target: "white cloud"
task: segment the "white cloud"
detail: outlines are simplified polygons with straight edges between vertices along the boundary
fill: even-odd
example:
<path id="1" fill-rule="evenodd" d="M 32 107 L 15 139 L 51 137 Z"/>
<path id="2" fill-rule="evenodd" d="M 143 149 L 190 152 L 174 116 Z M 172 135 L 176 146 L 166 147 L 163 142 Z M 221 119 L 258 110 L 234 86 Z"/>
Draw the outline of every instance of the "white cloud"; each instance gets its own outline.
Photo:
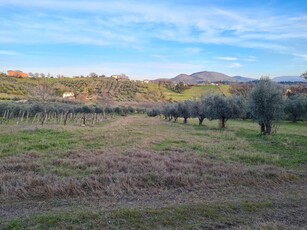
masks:
<path id="1" fill-rule="evenodd" d="M 243 66 L 239 63 L 235 62 L 233 63 L 232 63 L 226 67 L 230 68 L 239 68 Z"/>
<path id="2" fill-rule="evenodd" d="M 254 56 L 248 56 L 249 57 L 242 59 L 245 61 L 250 62 L 254 62 L 258 59 Z"/>
<path id="3" fill-rule="evenodd" d="M 305 61 L 307 61 L 307 54 L 292 54 L 295 56 L 301 58 Z"/>
<path id="4" fill-rule="evenodd" d="M 217 57 L 217 59 L 221 60 L 230 61 L 235 61 L 239 59 L 236 57 Z"/>
<path id="5" fill-rule="evenodd" d="M 192 55 L 197 54 L 201 52 L 201 49 L 200 48 L 190 47 L 189 48 L 185 48 L 184 50 L 186 54 L 191 54 Z"/>
<path id="6" fill-rule="evenodd" d="M 2 21 L 3 31 L 11 31 L 6 40 L 14 42 L 13 38 L 20 38 L 19 42 L 29 41 L 40 42 L 44 41 L 53 43 L 64 42 L 99 45 L 128 43 L 132 45 L 151 38 L 158 38 L 170 41 L 178 41 L 186 43 L 223 44 L 252 48 L 278 50 L 292 48 L 293 42 L 285 44 L 284 40 L 307 39 L 307 17 L 303 15 L 289 16 L 284 14 L 276 15 L 269 10 L 261 11 L 254 9 L 216 8 L 205 5 L 200 6 L 184 5 L 159 1 L 154 3 L 147 1 L 141 3 L 129 0 L 117 1 L 95 1 L 75 0 L 71 1 L 47 0 L 43 1 L 31 0 L 13 0 L 9 1 L 3 1 L 0 5 L 6 5 L 35 10 L 18 18 L 16 15 Z M 85 14 L 90 16 L 89 20 L 75 18 L 75 13 Z M 51 11 L 55 12 L 42 13 L 34 15 L 33 12 Z M 40 34 L 44 39 L 33 39 Z M 67 15 L 62 19 L 56 15 Z"/>

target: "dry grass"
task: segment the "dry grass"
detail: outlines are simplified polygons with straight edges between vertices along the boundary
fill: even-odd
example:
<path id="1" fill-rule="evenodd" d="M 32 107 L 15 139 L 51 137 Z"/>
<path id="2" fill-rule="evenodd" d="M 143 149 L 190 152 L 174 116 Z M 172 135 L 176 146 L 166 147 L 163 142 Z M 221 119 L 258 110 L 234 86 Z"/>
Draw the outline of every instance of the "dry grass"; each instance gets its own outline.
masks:
<path id="1" fill-rule="evenodd" d="M 44 198 L 80 196 L 96 194 L 102 194 L 115 197 L 130 196 L 157 194 L 163 190 L 181 189 L 183 191 L 202 191 L 227 187 L 255 187 L 259 188 L 264 187 L 268 188 L 277 186 L 286 182 L 297 182 L 305 179 L 301 175 L 271 166 L 244 166 L 240 164 L 229 164 L 222 162 L 213 162 L 203 157 L 198 156 L 194 154 L 178 153 L 163 154 L 141 150 L 133 149 L 122 152 L 121 154 L 116 153 L 102 152 L 80 153 L 72 152 L 64 158 L 52 160 L 51 167 L 58 168 L 64 168 L 71 171 L 86 170 L 86 174 L 82 176 L 67 176 L 59 175 L 56 170 L 52 173 L 42 173 L 40 169 L 40 164 L 38 158 L 35 154 L 27 154 L 16 157 L 10 157 L 0 163 L 0 193 L 1 197 L 20 198 L 24 199 L 29 198 Z"/>
<path id="2" fill-rule="evenodd" d="M 305 167 L 295 161 L 286 167 L 281 167 L 288 154 L 281 143 L 287 143 L 290 149 L 296 146 L 301 150 L 294 160 L 300 160 L 299 156 L 304 156 L 306 147 L 302 146 L 303 138 L 297 134 L 297 138 L 285 136 L 262 139 L 251 133 L 256 125 L 248 123 L 245 129 L 241 123 L 234 123 L 226 130 L 217 129 L 214 123 L 205 122 L 206 126 L 198 127 L 195 120 L 187 125 L 139 116 L 116 118 L 96 127 L 58 126 L 48 126 L 48 129 L 15 126 L 13 131 L 5 129 L 0 131 L 0 136 L 11 135 L 17 151 L 11 151 L 9 155 L 0 155 L 0 206 L 5 212 L 2 217 L 7 220 L 27 216 L 42 211 L 36 204 L 46 202 L 45 211 L 49 204 L 59 200 L 67 202 L 66 208 L 73 211 L 77 202 L 92 197 L 98 197 L 93 200 L 90 199 L 81 206 L 90 210 L 104 208 L 107 201 L 116 201 L 115 208 L 135 206 L 160 208 L 171 200 L 175 206 L 179 203 L 189 204 L 202 202 L 205 206 L 213 199 L 216 204 L 230 202 L 235 204 L 234 208 L 226 209 L 227 220 L 214 215 L 214 226 L 234 227 L 240 229 L 279 229 L 304 226 L 294 220 L 292 216 L 300 209 L 299 217 L 307 213 L 302 202 L 307 193 L 306 183 L 307 179 Z M 55 143 L 60 132 L 63 144 L 62 150 L 51 145 L 44 149 L 30 149 L 34 146 L 26 142 L 25 132 L 29 131 L 34 138 Z M 291 219 L 292 223 L 285 223 L 276 216 L 271 206 L 257 210 L 260 202 L 269 203 L 286 210 L 280 212 L 280 216 Z M 251 217 L 257 215 L 257 220 L 248 219 L 242 223 L 237 220 L 236 205 L 245 207 L 240 212 L 250 212 Z M 186 226 L 203 226 L 196 222 L 201 211 L 196 207 L 190 217 L 196 221 Z M 267 147 L 268 151 L 257 147 L 254 143 L 270 143 L 276 147 Z M 124 222 L 134 218 L 130 212 L 120 212 Z M 173 211 L 165 211 L 171 213 L 170 221 L 178 221 Z M 155 211 L 147 215 L 162 215 L 168 216 L 163 212 Z M 138 222 L 155 220 L 146 216 Z M 261 219 L 270 213 L 272 219 Z M 171 222 L 169 226 L 179 226 Z M 89 215 L 85 222 L 93 217 Z M 134 223 L 130 226 L 142 226 Z M 11 138 L 5 145 L 9 146 Z M 290 127 L 290 133 L 295 129 Z M 19 207 L 21 212 L 15 212 Z M 227 225 L 228 221 L 234 225 Z M 207 222 L 204 226 L 210 226 Z"/>

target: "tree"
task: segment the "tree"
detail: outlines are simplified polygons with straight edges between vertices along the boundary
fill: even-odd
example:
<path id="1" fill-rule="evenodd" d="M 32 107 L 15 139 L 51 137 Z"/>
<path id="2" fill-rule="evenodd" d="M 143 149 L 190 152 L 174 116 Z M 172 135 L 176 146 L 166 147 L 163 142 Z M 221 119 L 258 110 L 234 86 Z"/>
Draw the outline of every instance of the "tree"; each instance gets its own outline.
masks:
<path id="1" fill-rule="evenodd" d="M 298 119 L 304 116 L 307 112 L 307 98 L 306 96 L 298 95 L 295 95 L 288 97 L 286 101 L 285 102 L 285 111 L 286 113 L 293 122 L 297 122 Z"/>
<path id="2" fill-rule="evenodd" d="M 111 105 L 113 104 L 113 100 L 112 99 L 108 94 L 105 89 L 101 93 L 101 89 L 98 89 L 97 96 L 97 104 L 102 106 L 103 116 L 104 119 L 106 119 L 106 108 Z"/>
<path id="3" fill-rule="evenodd" d="M 98 76 L 96 73 L 92 72 L 89 74 L 89 77 L 93 78 L 97 78 Z"/>
<path id="4" fill-rule="evenodd" d="M 302 73 L 301 77 L 302 77 L 306 79 L 307 79 L 307 71 L 303 72 L 305 73 Z"/>
<path id="5" fill-rule="evenodd" d="M 284 103 L 282 94 L 282 90 L 277 84 L 273 82 L 268 78 L 261 78 L 260 80 L 254 88 L 251 93 L 249 102 L 250 110 L 251 114 L 254 119 L 258 121 L 260 128 L 261 134 L 267 135 L 271 134 L 273 125 L 277 125 L 279 121 L 283 118 L 284 114 Z"/>
<path id="6" fill-rule="evenodd" d="M 192 117 L 197 118 L 198 118 L 199 122 L 199 125 L 203 125 L 202 124 L 204 120 L 207 116 L 208 110 L 207 112 L 207 108 L 204 102 L 204 100 L 203 98 L 200 100 L 192 102 L 191 111 L 191 113 Z"/>
<path id="7" fill-rule="evenodd" d="M 176 104 L 170 104 L 170 121 L 173 117 L 175 123 L 176 121 L 177 123 L 177 120 L 180 115 L 178 109 L 178 105 Z"/>
<path id="8" fill-rule="evenodd" d="M 33 100 L 38 101 L 41 105 L 43 109 L 42 113 L 41 126 L 42 124 L 43 126 L 47 119 L 47 110 L 48 100 L 51 94 L 52 94 L 52 90 L 46 79 L 38 79 L 38 85 L 34 87 L 31 87 L 31 89 L 29 89 L 30 95 L 31 96 Z"/>
<path id="9" fill-rule="evenodd" d="M 191 110 L 192 112 L 191 105 L 192 105 L 190 101 L 183 101 L 185 102 L 181 102 L 177 104 L 177 109 L 179 116 L 184 118 L 184 123 L 187 123 L 187 119 L 191 117 Z"/>
<path id="10" fill-rule="evenodd" d="M 182 93 L 184 90 L 188 88 L 185 84 L 185 83 L 181 81 L 175 85 L 174 90 L 174 91 L 178 93 Z"/>
<path id="11" fill-rule="evenodd" d="M 163 118 L 170 120 L 172 119 L 171 114 L 171 106 L 173 105 L 169 104 L 165 104 L 165 106 L 164 104 L 161 110 L 161 114 L 165 117 Z"/>
<path id="12" fill-rule="evenodd" d="M 206 98 L 204 100 L 205 105 L 207 108 L 208 113 L 207 115 L 210 120 L 218 119 L 220 121 L 220 125 L 221 129 L 226 127 L 226 123 L 228 119 L 234 119 L 243 117 L 245 114 L 246 108 L 244 100 L 240 97 L 236 96 L 230 97 L 224 97 L 226 96 L 215 94 L 217 95 L 210 95 Z"/>
<path id="13" fill-rule="evenodd" d="M 234 84 L 230 86 L 229 91 L 230 93 L 234 95 L 241 96 L 246 99 L 248 99 L 251 91 L 253 87 L 253 86 L 254 85 L 245 83 L 242 83 L 238 84 Z"/>

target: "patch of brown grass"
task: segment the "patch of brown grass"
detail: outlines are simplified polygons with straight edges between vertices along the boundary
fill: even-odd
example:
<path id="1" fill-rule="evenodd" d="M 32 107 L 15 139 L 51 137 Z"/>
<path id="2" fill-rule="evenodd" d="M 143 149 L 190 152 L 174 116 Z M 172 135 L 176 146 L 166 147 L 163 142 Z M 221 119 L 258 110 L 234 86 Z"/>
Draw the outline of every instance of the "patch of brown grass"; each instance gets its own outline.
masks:
<path id="1" fill-rule="evenodd" d="M 128 150 L 121 154 L 108 152 L 98 152 L 80 153 L 72 152 L 65 157 L 51 161 L 50 167 L 70 169 L 73 173 L 76 170 L 87 170 L 87 174 L 81 176 L 79 175 L 61 176 L 51 172 L 48 173 L 39 171 L 40 164 L 39 160 L 35 154 L 27 154 L 15 157 L 8 158 L 0 163 L 0 196 L 14 198 L 46 198 L 59 197 L 82 196 L 94 194 L 98 195 L 101 194 L 114 197 L 133 196 L 146 194 L 150 195 L 157 194 L 163 190 L 186 191 L 192 191 L 199 192 L 212 189 L 216 189 L 228 187 L 273 187 L 282 183 L 297 180 L 302 180 L 302 177 L 285 170 L 270 166 L 244 166 L 240 164 L 229 164 L 223 162 L 211 161 L 203 157 L 189 153 L 177 153 L 163 154 L 141 150 L 134 149 Z"/>

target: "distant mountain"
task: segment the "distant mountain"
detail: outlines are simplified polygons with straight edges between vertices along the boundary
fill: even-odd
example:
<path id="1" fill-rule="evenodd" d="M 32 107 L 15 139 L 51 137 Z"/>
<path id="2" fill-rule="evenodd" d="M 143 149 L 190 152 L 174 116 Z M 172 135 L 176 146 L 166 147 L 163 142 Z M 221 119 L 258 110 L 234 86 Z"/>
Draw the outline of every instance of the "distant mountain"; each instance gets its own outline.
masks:
<path id="1" fill-rule="evenodd" d="M 278 77 L 274 77 L 272 80 L 276 82 L 306 82 L 307 80 L 304 79 L 304 78 L 297 76 L 280 76 Z"/>
<path id="2" fill-rule="evenodd" d="M 250 82 L 255 80 L 257 79 L 245 77 L 239 76 L 233 76 L 232 79 L 233 77 L 236 81 L 241 82 Z"/>
<path id="3" fill-rule="evenodd" d="M 171 79 L 169 79 L 176 83 L 177 83 L 181 81 L 185 82 L 187 84 L 198 84 L 208 82 L 212 82 L 227 81 L 232 82 L 236 81 L 235 79 L 222 73 L 216 72 L 202 71 L 204 72 L 200 72 L 194 73 L 190 75 L 185 74 L 181 74 Z"/>

